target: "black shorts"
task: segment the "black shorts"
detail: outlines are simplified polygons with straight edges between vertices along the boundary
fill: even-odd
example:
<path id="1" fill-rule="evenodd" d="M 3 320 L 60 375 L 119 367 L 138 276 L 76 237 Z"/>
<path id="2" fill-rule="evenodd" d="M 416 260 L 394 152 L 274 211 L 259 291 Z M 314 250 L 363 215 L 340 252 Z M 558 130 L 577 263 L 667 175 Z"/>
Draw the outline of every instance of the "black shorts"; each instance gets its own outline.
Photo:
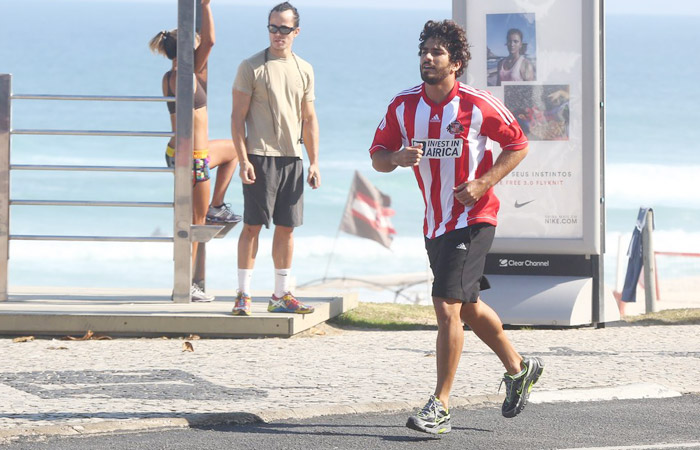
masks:
<path id="1" fill-rule="evenodd" d="M 303 208 L 303 193 L 304 185 L 302 159 L 294 157 L 274 157 L 249 154 L 248 158 L 254 168 L 256 178 L 254 184 L 243 184 L 244 210 L 244 223 L 250 225 L 265 225 L 268 229 L 271 221 L 276 225 L 291 227 L 296 227 L 302 225 Z"/>
<path id="2" fill-rule="evenodd" d="M 432 239 L 425 239 L 425 244 L 434 278 L 431 296 L 475 303 L 479 296 L 479 291 L 491 287 L 483 273 L 487 254 L 491 247 L 495 233 L 495 226 L 488 224 L 477 224 L 452 231 Z"/>

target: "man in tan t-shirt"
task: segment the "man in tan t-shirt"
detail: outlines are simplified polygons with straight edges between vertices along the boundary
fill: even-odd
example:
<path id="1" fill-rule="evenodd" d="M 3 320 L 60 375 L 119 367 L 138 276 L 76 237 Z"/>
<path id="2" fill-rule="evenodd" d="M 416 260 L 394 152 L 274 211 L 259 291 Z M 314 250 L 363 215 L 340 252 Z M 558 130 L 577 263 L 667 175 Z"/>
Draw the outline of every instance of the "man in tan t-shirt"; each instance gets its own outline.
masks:
<path id="1" fill-rule="evenodd" d="M 288 1 L 273 7 L 268 16 L 269 47 L 245 60 L 240 64 L 233 88 L 233 104 L 231 122 L 233 142 L 239 158 L 244 200 L 244 226 L 238 241 L 238 291 L 233 315 L 250 315 L 250 284 L 258 247 L 259 233 L 264 224 L 268 229 L 271 219 L 275 226 L 272 249 L 272 255 L 275 268 L 275 290 L 267 307 L 270 312 L 312 313 L 314 308 L 299 302 L 290 292 L 289 283 L 293 251 L 293 229 L 302 224 L 304 182 L 301 145 L 304 144 L 309 160 L 309 167 L 306 181 L 312 189 L 319 188 L 321 179 L 318 164 L 319 129 L 314 107 L 314 79 L 312 66 L 292 52 L 292 43 L 300 31 L 298 11 Z"/>

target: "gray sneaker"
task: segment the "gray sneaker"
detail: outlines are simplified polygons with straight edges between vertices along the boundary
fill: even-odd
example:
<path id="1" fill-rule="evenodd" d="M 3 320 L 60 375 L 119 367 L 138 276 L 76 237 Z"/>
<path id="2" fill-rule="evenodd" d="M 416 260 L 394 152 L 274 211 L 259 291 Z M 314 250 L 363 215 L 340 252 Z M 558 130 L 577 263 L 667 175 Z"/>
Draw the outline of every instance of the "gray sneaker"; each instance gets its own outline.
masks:
<path id="1" fill-rule="evenodd" d="M 535 357 L 523 358 L 524 370 L 519 374 L 514 376 L 505 373 L 501 384 L 506 383 L 506 393 L 505 400 L 502 406 L 502 414 L 504 417 L 511 418 L 516 416 L 523 410 L 527 403 L 532 386 L 539 380 L 544 368 L 544 362 L 539 358 Z"/>
<path id="2" fill-rule="evenodd" d="M 206 220 L 210 222 L 219 223 L 237 223 L 242 220 L 242 216 L 234 213 L 230 208 L 230 204 L 224 204 L 218 207 L 210 205 L 206 216 Z"/>
<path id="3" fill-rule="evenodd" d="M 191 292 L 190 290 L 191 298 L 191 302 L 212 302 L 215 298 L 215 296 L 207 294 L 194 282 L 191 287 Z"/>
<path id="4" fill-rule="evenodd" d="M 417 431 L 433 434 L 445 434 L 451 432 L 450 414 L 439 399 L 432 395 L 426 405 L 414 415 L 410 416 L 406 424 L 407 427 Z"/>

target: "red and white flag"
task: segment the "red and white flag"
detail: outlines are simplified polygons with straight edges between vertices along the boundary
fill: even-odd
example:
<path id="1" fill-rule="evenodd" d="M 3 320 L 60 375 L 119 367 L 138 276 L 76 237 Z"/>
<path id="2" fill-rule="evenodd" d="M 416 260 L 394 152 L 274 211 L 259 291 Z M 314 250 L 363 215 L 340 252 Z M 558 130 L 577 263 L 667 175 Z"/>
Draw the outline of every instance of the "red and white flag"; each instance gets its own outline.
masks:
<path id="1" fill-rule="evenodd" d="M 361 237 L 373 240 L 389 248 L 396 232 L 391 223 L 390 218 L 396 213 L 390 206 L 391 202 L 390 197 L 384 194 L 373 186 L 366 178 L 356 171 L 340 226 L 340 230 Z"/>

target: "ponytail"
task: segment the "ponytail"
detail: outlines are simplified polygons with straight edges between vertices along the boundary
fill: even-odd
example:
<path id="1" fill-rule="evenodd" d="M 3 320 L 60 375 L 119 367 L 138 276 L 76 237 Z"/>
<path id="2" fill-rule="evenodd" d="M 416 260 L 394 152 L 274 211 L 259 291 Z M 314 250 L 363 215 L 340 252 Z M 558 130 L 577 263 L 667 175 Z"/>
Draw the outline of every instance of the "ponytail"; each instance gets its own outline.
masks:
<path id="1" fill-rule="evenodd" d="M 170 31 L 165 30 L 161 31 L 152 38 L 149 43 L 149 47 L 153 53 L 161 54 L 171 60 L 175 59 L 177 55 L 177 29 Z"/>

